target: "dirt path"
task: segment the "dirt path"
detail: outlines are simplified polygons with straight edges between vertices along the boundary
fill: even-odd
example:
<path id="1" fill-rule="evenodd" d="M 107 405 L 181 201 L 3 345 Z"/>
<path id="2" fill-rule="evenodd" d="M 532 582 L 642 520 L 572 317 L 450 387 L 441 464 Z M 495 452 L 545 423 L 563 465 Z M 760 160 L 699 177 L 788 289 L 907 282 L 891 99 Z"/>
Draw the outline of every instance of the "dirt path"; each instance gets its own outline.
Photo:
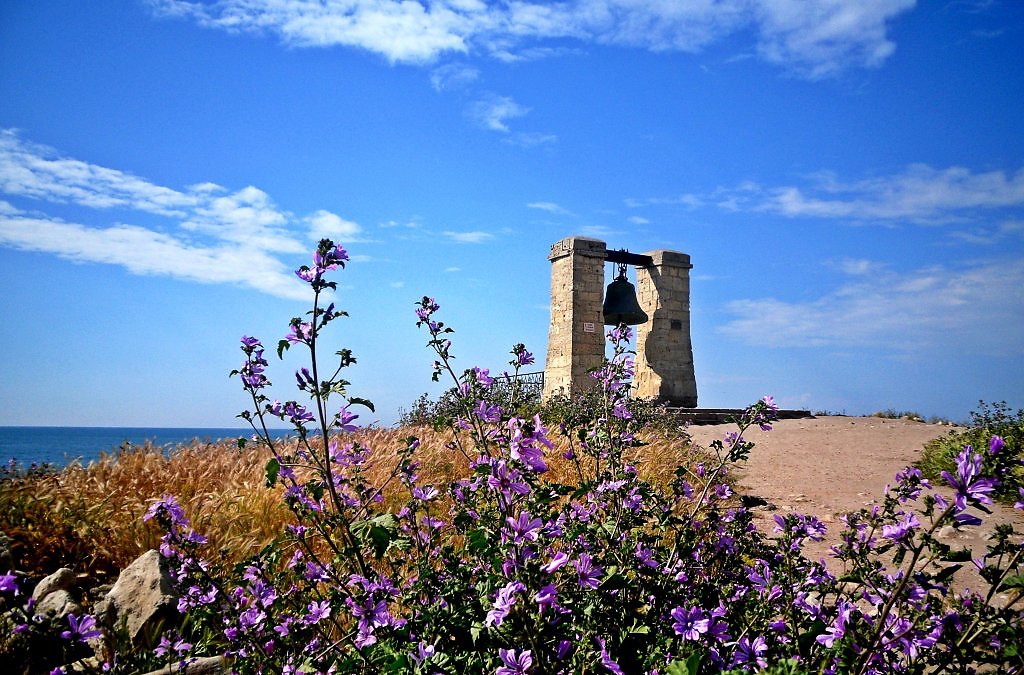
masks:
<path id="1" fill-rule="evenodd" d="M 750 459 L 738 474 L 740 493 L 763 498 L 769 505 L 755 509 L 755 522 L 762 531 L 771 533 L 773 512 L 795 511 L 816 516 L 828 525 L 831 542 L 844 525 L 838 519 L 846 512 L 858 510 L 881 497 L 896 473 L 916 461 L 926 441 L 949 434 L 951 427 L 910 421 L 865 417 L 826 416 L 812 419 L 780 420 L 769 433 L 753 428 L 744 435 L 756 444 Z M 977 557 L 985 552 L 987 537 L 997 523 L 1010 522 L 1024 529 L 1024 512 L 996 504 L 991 517 L 984 516 L 984 526 L 957 531 L 947 528 L 940 533 L 940 539 L 956 547 L 969 546 Z M 695 442 L 704 446 L 735 428 L 731 425 L 692 426 L 690 432 Z M 828 558 L 830 542 L 826 541 L 806 551 L 814 558 Z M 940 490 L 948 496 L 949 490 Z"/>

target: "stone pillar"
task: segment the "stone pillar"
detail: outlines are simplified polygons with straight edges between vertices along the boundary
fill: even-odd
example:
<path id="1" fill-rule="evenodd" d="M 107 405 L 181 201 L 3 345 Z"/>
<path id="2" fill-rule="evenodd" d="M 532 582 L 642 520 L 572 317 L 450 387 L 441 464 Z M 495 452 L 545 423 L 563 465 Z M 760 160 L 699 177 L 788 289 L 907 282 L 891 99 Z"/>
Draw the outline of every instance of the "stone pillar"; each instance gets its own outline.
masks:
<path id="1" fill-rule="evenodd" d="M 684 407 L 697 407 L 697 394 L 690 331 L 690 297 L 689 272 L 692 267 L 689 255 L 669 250 L 659 250 L 644 254 L 653 258 L 650 266 L 636 268 L 638 277 L 637 290 L 639 303 L 649 317 L 649 321 L 637 327 L 637 349 L 633 393 L 634 397 L 653 399 Z"/>
<path id="2" fill-rule="evenodd" d="M 582 237 L 568 237 L 554 244 L 548 259 L 552 262 L 550 318 L 543 396 L 544 401 L 558 393 L 576 393 L 590 387 L 594 381 L 586 374 L 589 369 L 600 366 L 604 357 L 603 293 L 606 246 L 603 241 Z"/>

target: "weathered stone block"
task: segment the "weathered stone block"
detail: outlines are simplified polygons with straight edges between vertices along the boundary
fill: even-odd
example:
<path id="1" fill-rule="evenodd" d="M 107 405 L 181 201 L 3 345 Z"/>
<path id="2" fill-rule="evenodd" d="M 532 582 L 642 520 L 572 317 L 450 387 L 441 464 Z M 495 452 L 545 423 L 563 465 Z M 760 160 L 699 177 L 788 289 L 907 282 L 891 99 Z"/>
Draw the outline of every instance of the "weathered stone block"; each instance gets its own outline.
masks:
<path id="1" fill-rule="evenodd" d="M 114 585 L 104 598 L 96 605 L 96 614 L 103 624 L 112 628 L 117 628 L 124 624 L 134 644 L 144 644 L 151 638 L 154 630 L 165 621 L 177 619 L 176 601 L 166 563 L 157 551 L 151 549 L 138 558 L 122 571 Z"/>

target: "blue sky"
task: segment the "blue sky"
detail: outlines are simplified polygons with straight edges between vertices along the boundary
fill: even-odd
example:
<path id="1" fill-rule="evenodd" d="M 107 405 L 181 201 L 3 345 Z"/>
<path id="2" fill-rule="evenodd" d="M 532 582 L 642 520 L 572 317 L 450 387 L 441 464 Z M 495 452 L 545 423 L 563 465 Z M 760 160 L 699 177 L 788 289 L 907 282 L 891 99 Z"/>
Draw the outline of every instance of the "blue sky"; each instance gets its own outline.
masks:
<path id="1" fill-rule="evenodd" d="M 343 242 L 354 260 L 339 276 L 338 303 L 352 315 L 329 329 L 330 346 L 355 350 L 352 393 L 375 401 L 378 411 L 361 419 L 388 423 L 430 385 L 431 357 L 414 325 L 413 304 L 424 294 L 436 297 L 454 334 L 457 365 L 502 368 L 511 345 L 522 340 L 543 361 L 547 335 L 551 244 L 567 235 L 593 236 L 636 253 L 665 247 L 692 255 L 692 334 L 701 406 L 740 406 L 770 392 L 784 405 L 861 414 L 892 407 L 963 420 L 980 399 L 1024 405 L 1024 8 L 1017 0 L 769 0 L 493 2 L 474 0 L 229 0 L 15 1 L 0 6 L 0 425 L 232 426 L 246 399 L 228 372 L 240 363 L 239 336 L 253 333 L 270 345 L 285 334 L 288 319 L 306 310 L 303 285 L 292 275 L 322 235 Z M 270 370 L 280 398 L 293 397 L 291 371 L 302 364 L 291 356 Z"/>

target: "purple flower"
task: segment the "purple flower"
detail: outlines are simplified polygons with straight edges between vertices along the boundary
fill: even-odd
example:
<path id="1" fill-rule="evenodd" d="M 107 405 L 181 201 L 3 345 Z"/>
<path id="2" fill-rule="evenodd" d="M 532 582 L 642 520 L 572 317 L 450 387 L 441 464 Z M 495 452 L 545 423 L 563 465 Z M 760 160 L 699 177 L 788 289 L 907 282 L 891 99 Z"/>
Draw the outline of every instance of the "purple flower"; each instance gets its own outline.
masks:
<path id="1" fill-rule="evenodd" d="M 548 469 L 543 457 L 543 451 L 538 444 L 551 449 L 555 446 L 546 436 L 548 430 L 543 425 L 539 415 L 535 415 L 531 423 L 519 418 L 511 418 L 508 423 L 510 456 L 526 465 L 531 471 L 543 472 Z"/>
<path id="2" fill-rule="evenodd" d="M 434 646 L 420 641 L 417 646 L 417 652 L 408 654 L 417 665 L 421 665 L 425 662 L 428 661 L 436 655 L 436 650 Z"/>
<path id="3" fill-rule="evenodd" d="M 903 520 L 893 524 L 883 525 L 882 532 L 882 537 L 892 539 L 895 541 L 900 542 L 912 535 L 914 529 L 918 528 L 921 524 L 914 513 L 906 513 Z"/>
<path id="4" fill-rule="evenodd" d="M 1017 509 L 1024 510 L 1024 488 L 1019 488 L 1019 495 L 1021 499 L 1014 503 L 1013 508 Z"/>
<path id="5" fill-rule="evenodd" d="M 435 302 L 434 298 L 424 296 L 416 310 L 416 315 L 420 321 L 428 321 L 431 315 L 440 309 L 439 305 Z"/>
<path id="6" fill-rule="evenodd" d="M 350 259 L 346 250 L 340 245 L 336 245 L 329 239 L 322 239 L 313 255 L 314 268 L 304 265 L 294 271 L 297 277 L 312 284 L 318 290 L 323 287 L 322 277 L 325 272 L 335 269 L 339 266 L 344 267 L 344 263 Z"/>
<path id="7" fill-rule="evenodd" d="M 745 636 L 736 643 L 733 661 L 730 667 L 734 668 L 737 666 L 749 663 L 755 664 L 760 668 L 767 668 L 767 661 L 764 657 L 764 654 L 767 650 L 767 645 L 763 636 L 757 636 L 752 642 Z"/>
<path id="8" fill-rule="evenodd" d="M 484 388 L 488 388 L 493 385 L 494 379 L 489 376 L 489 369 L 482 369 L 478 367 L 474 367 L 472 371 L 475 381 Z"/>
<path id="9" fill-rule="evenodd" d="M 192 648 L 192 644 L 185 641 L 178 636 L 173 642 L 165 635 L 161 637 L 160 643 L 154 651 L 155 655 L 161 657 L 173 653 L 180 656 Z"/>
<path id="10" fill-rule="evenodd" d="M 358 419 L 359 415 L 351 413 L 347 405 L 341 408 L 337 416 L 338 425 L 343 431 L 350 432 L 358 430 L 358 425 L 351 423 L 356 419 Z"/>
<path id="11" fill-rule="evenodd" d="M 165 493 L 158 501 L 152 504 L 144 515 L 142 520 L 146 521 L 156 518 L 159 520 L 167 518 L 172 526 L 178 526 L 185 527 L 189 526 L 189 521 L 185 514 L 183 509 L 172 494 Z"/>
<path id="12" fill-rule="evenodd" d="M 286 337 L 287 341 L 292 344 L 309 344 L 311 340 L 313 330 L 312 323 L 308 322 L 300 322 L 294 319 L 289 328 L 289 333 Z"/>
<path id="13" fill-rule="evenodd" d="M 535 601 L 538 603 L 539 611 L 542 615 L 546 610 L 552 606 L 557 598 L 557 588 L 555 584 L 548 584 L 542 588 L 534 597 Z"/>
<path id="14" fill-rule="evenodd" d="M 532 652 L 530 649 L 517 654 L 516 650 L 512 649 L 499 649 L 499 656 L 504 664 L 495 671 L 495 675 L 524 675 L 533 666 Z"/>
<path id="15" fill-rule="evenodd" d="M 978 502 L 982 504 L 993 504 L 989 494 L 995 489 L 995 481 L 988 478 L 980 477 L 983 459 L 981 455 L 973 452 L 973 448 L 967 445 L 957 458 L 957 468 L 955 477 L 945 470 L 940 475 L 956 490 L 955 505 L 956 511 L 963 511 L 967 506 L 967 502 Z"/>
<path id="16" fill-rule="evenodd" d="M 761 561 L 760 572 L 755 570 L 748 573 L 748 578 L 752 583 L 754 589 L 758 591 L 760 595 L 768 601 L 771 601 L 781 596 L 782 590 L 779 585 L 773 585 L 773 577 L 772 570 L 767 562 Z"/>
<path id="17" fill-rule="evenodd" d="M 12 572 L 0 576 L 0 592 L 13 592 L 14 595 L 18 595 L 20 591 L 17 578 Z"/>
<path id="18" fill-rule="evenodd" d="M 600 578 L 603 573 L 603 568 L 592 564 L 592 558 L 589 554 L 583 553 L 579 557 L 573 564 L 578 574 L 580 587 L 595 589 L 598 587 Z"/>
<path id="19" fill-rule="evenodd" d="M 644 565 L 653 569 L 658 569 L 659 563 L 654 558 L 652 550 L 638 543 L 634 553 L 639 562 L 640 562 Z"/>
<path id="20" fill-rule="evenodd" d="M 990 440 L 989 447 L 989 453 L 993 455 L 998 454 L 1005 446 L 1005 441 L 1002 437 L 997 435 L 993 435 Z"/>
<path id="21" fill-rule="evenodd" d="M 80 619 L 73 614 L 67 616 L 70 626 L 70 630 L 61 632 L 61 637 L 67 640 L 75 640 L 84 643 L 91 639 L 100 637 L 101 633 L 96 627 L 96 619 L 91 615 L 83 615 Z"/>
<path id="22" fill-rule="evenodd" d="M 328 601 L 324 601 L 319 602 L 313 601 L 308 606 L 309 614 L 304 618 L 304 622 L 308 625 L 313 625 L 326 618 L 330 615 L 331 611 Z"/>
<path id="23" fill-rule="evenodd" d="M 500 406 L 496 405 L 490 405 L 486 402 L 482 400 L 478 400 L 477 404 L 473 411 L 475 416 L 482 421 L 488 423 L 494 423 L 500 420 L 502 410 Z"/>
<path id="24" fill-rule="evenodd" d="M 629 343 L 633 337 L 633 332 L 631 327 L 627 325 L 622 325 L 610 330 L 607 334 L 609 340 L 614 343 Z"/>
<path id="25" fill-rule="evenodd" d="M 506 520 L 508 527 L 502 529 L 502 534 L 503 540 L 511 539 L 517 545 L 537 540 L 539 531 L 543 526 L 543 521 L 539 518 L 531 518 L 529 513 L 524 511 L 519 514 L 517 518 L 507 517 Z"/>
<path id="26" fill-rule="evenodd" d="M 413 498 L 423 501 L 429 501 L 437 497 L 439 493 L 437 489 L 433 487 L 422 488 L 420 487 L 414 487 L 412 491 Z"/>
<path id="27" fill-rule="evenodd" d="M 601 661 L 601 665 L 609 672 L 613 673 L 615 675 L 624 675 L 624 671 L 622 669 L 610 656 L 606 648 L 605 640 L 601 638 L 595 638 L 599 648 Z"/>
<path id="28" fill-rule="evenodd" d="M 710 621 L 706 616 L 705 612 L 699 607 L 693 607 L 688 610 L 681 607 L 677 607 L 671 611 L 670 615 L 674 619 L 673 628 L 676 634 L 681 636 L 685 640 L 699 640 L 701 635 L 708 632 Z"/>
<path id="29" fill-rule="evenodd" d="M 530 487 L 522 479 L 522 474 L 514 468 L 508 466 L 506 460 L 500 460 L 491 464 L 492 475 L 487 477 L 487 484 L 494 490 L 500 492 L 505 499 L 509 499 L 513 492 L 519 495 L 525 495 L 530 493 Z"/>
<path id="30" fill-rule="evenodd" d="M 498 591 L 494 600 L 494 607 L 488 612 L 485 622 L 485 626 L 500 626 L 511 610 L 517 599 L 517 594 L 525 590 L 525 586 L 519 582 L 511 582 Z"/>
<path id="31" fill-rule="evenodd" d="M 314 415 L 303 406 L 294 401 L 288 401 L 284 406 L 283 413 L 290 418 L 291 423 L 296 426 L 300 426 L 305 423 L 314 421 Z"/>
<path id="32" fill-rule="evenodd" d="M 326 239 L 321 241 L 317 251 L 313 255 L 313 259 L 318 271 L 322 272 L 336 269 L 339 265 L 344 267 L 344 262 L 349 260 L 349 256 L 346 250 L 340 244 L 336 245 L 331 241 Z"/>
<path id="33" fill-rule="evenodd" d="M 553 556 L 550 562 L 543 566 L 542 570 L 549 574 L 553 573 L 559 569 L 567 563 L 570 557 L 564 552 L 559 551 Z"/>
<path id="34" fill-rule="evenodd" d="M 817 637 L 816 641 L 823 645 L 827 648 L 831 648 L 836 640 L 840 640 L 845 636 L 846 630 L 846 625 L 855 607 L 852 603 L 844 600 L 839 603 L 839 612 L 833 625 L 826 628 L 826 633 Z"/>

